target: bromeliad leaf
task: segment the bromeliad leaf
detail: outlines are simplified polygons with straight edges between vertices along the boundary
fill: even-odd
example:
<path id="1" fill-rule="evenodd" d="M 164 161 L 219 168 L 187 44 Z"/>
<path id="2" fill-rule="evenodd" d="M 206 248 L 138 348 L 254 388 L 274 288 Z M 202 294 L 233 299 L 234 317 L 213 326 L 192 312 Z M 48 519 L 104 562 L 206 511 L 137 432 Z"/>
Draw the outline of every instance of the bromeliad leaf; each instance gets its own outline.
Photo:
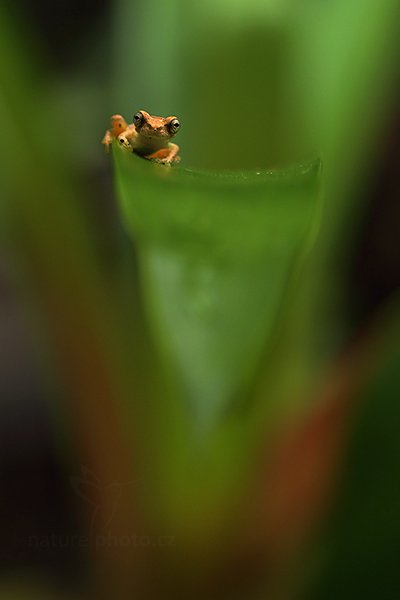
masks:
<path id="1" fill-rule="evenodd" d="M 209 173 L 180 168 L 169 169 L 138 158 L 115 147 L 114 157 L 122 216 L 128 230 L 138 249 L 145 305 L 155 340 L 182 399 L 190 405 L 197 428 L 208 428 L 233 398 L 246 393 L 277 320 L 289 279 L 312 235 L 317 217 L 320 161 L 314 160 L 283 171 Z"/>

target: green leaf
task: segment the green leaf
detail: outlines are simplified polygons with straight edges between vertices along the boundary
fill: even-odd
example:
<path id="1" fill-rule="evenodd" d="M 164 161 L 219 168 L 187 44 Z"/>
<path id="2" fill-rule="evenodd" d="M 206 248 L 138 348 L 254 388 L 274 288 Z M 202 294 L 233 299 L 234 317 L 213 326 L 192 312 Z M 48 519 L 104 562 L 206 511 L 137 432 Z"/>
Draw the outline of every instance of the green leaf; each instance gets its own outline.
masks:
<path id="1" fill-rule="evenodd" d="M 232 400 L 247 396 L 264 351 L 276 326 L 290 278 L 309 244 L 318 220 L 318 199 L 320 160 L 314 160 L 283 171 L 207 173 L 180 168 L 169 168 L 148 162 L 114 147 L 114 155 L 122 214 L 128 230 L 138 249 L 145 306 L 154 337 L 163 357 L 176 394 L 181 398 L 183 406 L 190 409 L 195 428 L 203 432 L 212 426 Z"/>

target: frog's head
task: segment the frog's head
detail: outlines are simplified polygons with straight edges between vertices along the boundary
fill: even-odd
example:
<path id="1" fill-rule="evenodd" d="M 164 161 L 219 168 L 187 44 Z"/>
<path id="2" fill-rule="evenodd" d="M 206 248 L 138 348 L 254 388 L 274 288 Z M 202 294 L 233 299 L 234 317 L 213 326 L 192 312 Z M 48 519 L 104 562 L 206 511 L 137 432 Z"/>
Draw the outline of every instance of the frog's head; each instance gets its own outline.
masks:
<path id="1" fill-rule="evenodd" d="M 152 116 L 145 111 L 141 110 L 135 114 L 133 121 L 138 134 L 146 138 L 153 139 L 161 138 L 170 139 L 176 135 L 180 127 L 180 122 L 175 116 L 165 117 L 167 118 Z"/>

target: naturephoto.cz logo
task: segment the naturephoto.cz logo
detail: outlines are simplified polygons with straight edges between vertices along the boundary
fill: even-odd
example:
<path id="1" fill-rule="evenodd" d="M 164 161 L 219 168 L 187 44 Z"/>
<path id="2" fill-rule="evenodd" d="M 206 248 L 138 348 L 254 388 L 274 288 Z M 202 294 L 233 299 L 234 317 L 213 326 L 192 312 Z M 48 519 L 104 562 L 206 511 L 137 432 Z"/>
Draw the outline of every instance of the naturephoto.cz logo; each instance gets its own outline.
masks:
<path id="1" fill-rule="evenodd" d="M 91 515 L 87 535 L 61 535 L 54 533 L 30 536 L 28 542 L 31 547 L 46 549 L 61 549 L 82 548 L 93 546 L 100 548 L 127 548 L 131 547 L 144 548 L 170 547 L 175 545 L 175 537 L 170 535 L 158 535 L 154 536 L 141 534 L 121 535 L 116 535 L 108 531 L 120 507 L 121 501 L 131 482 L 105 484 L 101 482 L 97 476 L 86 467 L 81 467 L 81 475 L 70 477 L 70 482 L 74 491 L 85 503 L 91 507 Z M 111 507 L 105 522 L 100 523 L 101 509 L 99 500 L 105 492 L 111 500 Z M 96 533 L 100 530 L 100 524 L 103 534 Z"/>

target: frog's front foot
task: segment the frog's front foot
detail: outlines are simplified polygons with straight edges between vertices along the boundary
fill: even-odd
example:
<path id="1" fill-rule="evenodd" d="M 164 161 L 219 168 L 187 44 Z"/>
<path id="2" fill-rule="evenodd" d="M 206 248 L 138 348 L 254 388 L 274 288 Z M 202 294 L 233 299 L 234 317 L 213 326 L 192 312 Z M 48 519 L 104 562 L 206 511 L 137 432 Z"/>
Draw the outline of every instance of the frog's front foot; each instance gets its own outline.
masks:
<path id="1" fill-rule="evenodd" d="M 173 163 L 178 164 L 180 161 L 180 157 L 178 156 L 173 157 L 169 156 L 165 156 L 167 157 L 148 157 L 151 161 L 156 163 L 165 165 L 166 166 L 172 166 Z"/>
<path id="2" fill-rule="evenodd" d="M 167 148 L 163 148 L 149 155 L 144 157 L 157 163 L 162 164 L 169 166 L 173 163 L 177 163 L 180 161 L 180 157 L 178 156 L 179 146 L 170 143 Z"/>
<path id="3" fill-rule="evenodd" d="M 132 153 L 133 149 L 130 143 L 127 138 L 124 134 L 122 134 L 117 137 L 120 146 L 127 150 L 131 151 Z"/>
<path id="4" fill-rule="evenodd" d="M 161 164 L 168 167 L 171 167 L 172 162 L 167 159 L 155 158 L 156 159 L 151 159 L 153 163 Z"/>

